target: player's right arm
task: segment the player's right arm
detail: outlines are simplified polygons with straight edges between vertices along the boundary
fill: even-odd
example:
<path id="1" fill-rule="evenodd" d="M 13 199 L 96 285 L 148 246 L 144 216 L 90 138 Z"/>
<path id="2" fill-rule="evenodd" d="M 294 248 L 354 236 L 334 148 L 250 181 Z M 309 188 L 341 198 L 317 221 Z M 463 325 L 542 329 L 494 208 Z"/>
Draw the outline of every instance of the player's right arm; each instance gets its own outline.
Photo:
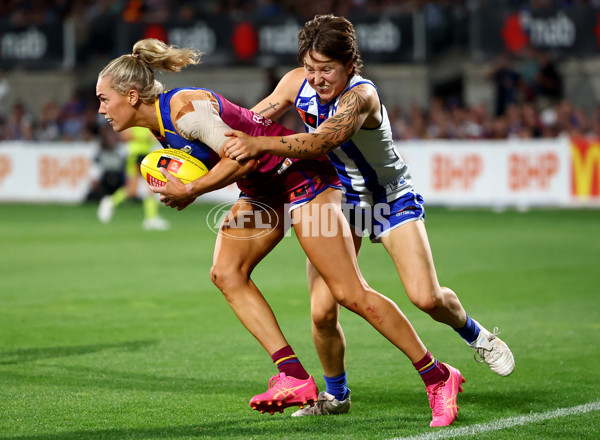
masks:
<path id="1" fill-rule="evenodd" d="M 202 195 L 225 187 L 235 182 L 244 177 L 253 170 L 256 163 L 254 159 L 241 163 L 228 158 L 222 158 L 207 174 L 191 182 L 185 184 L 179 179 L 168 172 L 165 168 L 161 168 L 161 172 L 168 181 L 163 187 L 150 187 L 153 192 L 160 194 L 160 201 L 166 205 L 179 210 L 183 209 L 193 202 L 196 198 Z"/>
<path id="2" fill-rule="evenodd" d="M 297 68 L 287 73 L 280 81 L 271 94 L 254 106 L 251 110 L 267 118 L 275 120 L 279 119 L 286 111 L 294 105 L 295 97 L 303 82 L 305 77 L 303 68 Z"/>

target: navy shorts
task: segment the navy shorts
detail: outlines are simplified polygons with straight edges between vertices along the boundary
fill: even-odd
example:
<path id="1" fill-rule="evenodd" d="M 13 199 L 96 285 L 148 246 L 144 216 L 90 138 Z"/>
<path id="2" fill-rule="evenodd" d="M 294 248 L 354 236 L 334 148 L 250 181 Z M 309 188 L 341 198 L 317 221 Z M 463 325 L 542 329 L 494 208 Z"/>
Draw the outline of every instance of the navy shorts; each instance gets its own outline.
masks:
<path id="1" fill-rule="evenodd" d="M 424 220 L 425 216 L 424 201 L 423 197 L 414 191 L 410 191 L 392 202 L 363 206 L 347 203 L 342 203 L 342 209 L 349 223 L 354 229 L 359 236 L 365 236 L 367 231 L 372 242 L 380 242 L 380 238 L 401 225 L 408 222 L 418 220 Z"/>

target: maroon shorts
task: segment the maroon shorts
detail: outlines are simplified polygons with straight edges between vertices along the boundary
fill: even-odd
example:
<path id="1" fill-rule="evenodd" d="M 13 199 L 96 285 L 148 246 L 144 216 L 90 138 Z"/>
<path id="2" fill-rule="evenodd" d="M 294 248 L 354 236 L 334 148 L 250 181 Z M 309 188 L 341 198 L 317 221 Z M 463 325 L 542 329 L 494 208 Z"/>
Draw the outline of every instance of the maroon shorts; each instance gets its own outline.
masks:
<path id="1" fill-rule="evenodd" d="M 328 188 L 333 187 L 341 190 L 342 188 L 340 180 L 334 167 L 328 160 L 303 160 L 294 163 L 280 176 L 272 181 L 269 190 L 264 192 L 248 191 L 242 191 L 240 197 L 260 202 L 268 205 L 274 209 L 287 206 L 290 211 L 312 200 L 319 194 Z"/>

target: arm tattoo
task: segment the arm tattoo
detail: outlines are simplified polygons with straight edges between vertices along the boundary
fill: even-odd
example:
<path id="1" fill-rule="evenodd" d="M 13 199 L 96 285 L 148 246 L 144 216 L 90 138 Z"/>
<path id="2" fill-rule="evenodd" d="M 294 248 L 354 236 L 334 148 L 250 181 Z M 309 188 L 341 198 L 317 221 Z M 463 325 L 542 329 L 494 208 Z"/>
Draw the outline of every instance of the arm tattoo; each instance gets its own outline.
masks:
<path id="1" fill-rule="evenodd" d="M 257 113 L 262 115 L 265 113 L 270 110 L 276 110 L 280 103 L 278 102 L 274 103 L 270 103 L 269 101 L 269 106 L 268 106 Z"/>
<path id="2" fill-rule="evenodd" d="M 348 141 L 358 130 L 364 121 L 360 117 L 368 101 L 364 91 L 354 89 L 345 93 L 341 99 L 339 105 L 345 110 L 332 116 L 325 121 L 320 131 L 311 135 L 315 138 L 307 148 L 302 146 L 307 141 L 294 138 L 289 141 L 288 150 L 299 153 L 303 151 L 315 151 L 324 154 Z M 283 138 L 279 142 L 287 143 Z"/>

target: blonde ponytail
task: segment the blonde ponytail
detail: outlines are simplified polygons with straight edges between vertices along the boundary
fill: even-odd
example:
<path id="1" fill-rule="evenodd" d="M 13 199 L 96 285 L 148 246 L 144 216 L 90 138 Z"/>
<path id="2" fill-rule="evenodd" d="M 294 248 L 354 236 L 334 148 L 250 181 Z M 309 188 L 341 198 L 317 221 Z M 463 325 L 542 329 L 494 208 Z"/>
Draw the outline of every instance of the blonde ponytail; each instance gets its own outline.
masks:
<path id="1" fill-rule="evenodd" d="M 142 101 L 148 103 L 153 102 L 164 89 L 163 84 L 156 80 L 153 69 L 174 72 L 178 72 L 186 66 L 199 64 L 203 53 L 193 48 L 178 48 L 156 39 L 144 39 L 135 43 L 132 54 L 123 55 L 111 61 L 100 73 L 98 79 L 111 76 L 111 87 L 123 96 L 131 89 L 137 90 Z"/>

